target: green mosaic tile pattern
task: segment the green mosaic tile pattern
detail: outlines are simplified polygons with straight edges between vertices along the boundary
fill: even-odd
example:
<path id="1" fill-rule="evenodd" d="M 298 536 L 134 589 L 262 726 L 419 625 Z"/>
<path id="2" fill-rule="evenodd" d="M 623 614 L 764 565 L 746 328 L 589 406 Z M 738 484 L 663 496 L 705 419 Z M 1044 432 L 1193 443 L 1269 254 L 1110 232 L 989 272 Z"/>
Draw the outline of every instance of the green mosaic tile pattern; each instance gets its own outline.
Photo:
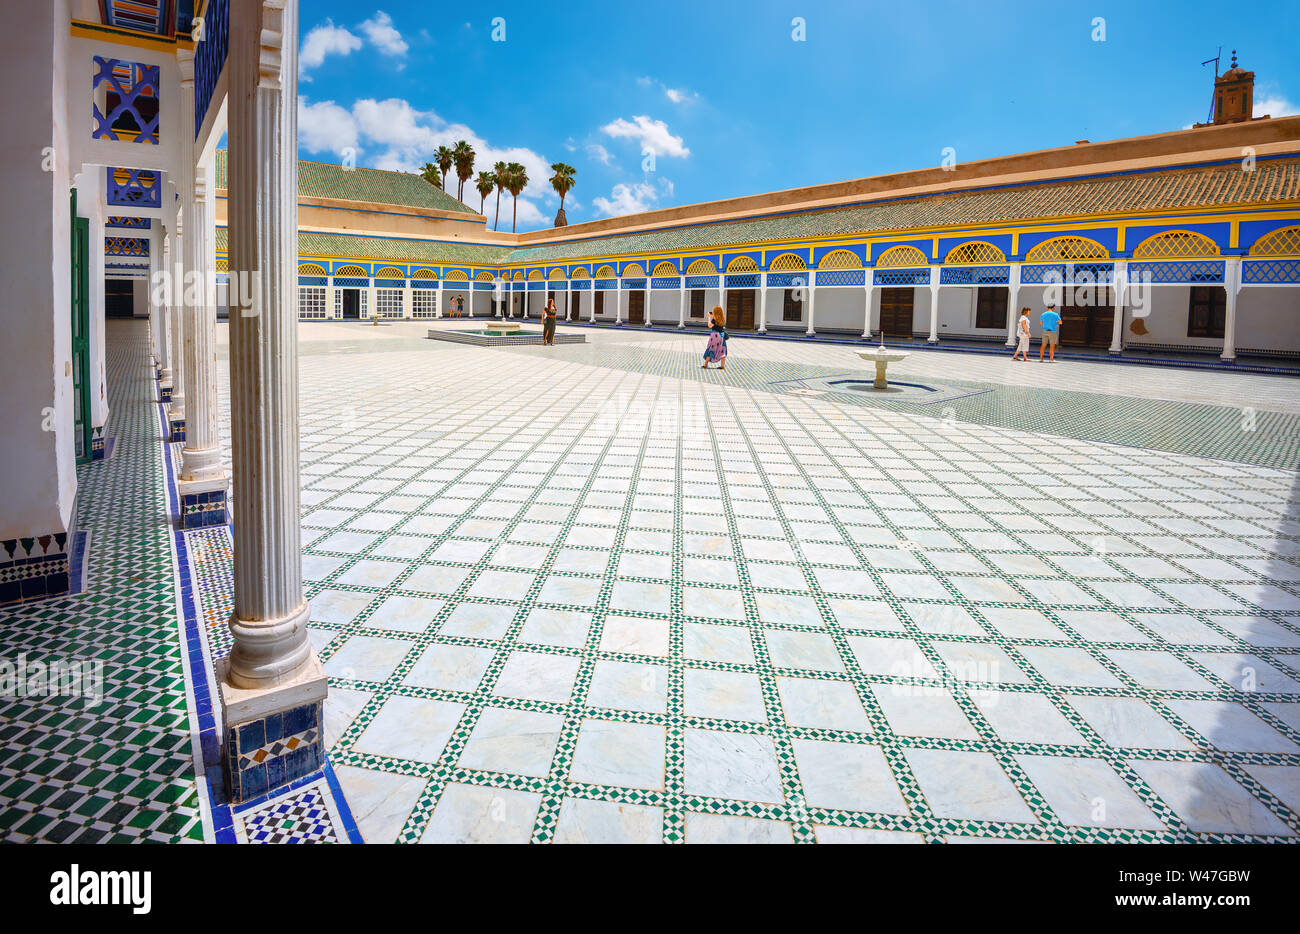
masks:
<path id="1" fill-rule="evenodd" d="M 301 359 L 304 576 L 312 602 L 312 635 L 331 680 L 326 739 L 345 794 L 366 840 L 942 841 L 969 838 L 1063 841 L 1295 841 L 1300 830 L 1300 531 L 1296 472 L 934 418 L 822 397 L 711 386 L 664 357 L 621 368 L 611 347 L 601 367 L 549 355 L 432 345 L 379 355 L 307 354 Z"/>
<path id="2" fill-rule="evenodd" d="M 106 434 L 117 437 L 113 459 L 78 467 L 78 526 L 90 532 L 86 593 L 17 607 L 0 607 L 0 650 L 8 660 L 25 653 L 29 661 L 57 658 L 101 659 L 104 667 L 104 702 L 97 707 L 73 697 L 0 698 L 0 838 L 8 842 L 170 842 L 203 840 L 179 637 L 160 438 L 144 322 L 107 321 L 107 362 L 110 412 Z"/>

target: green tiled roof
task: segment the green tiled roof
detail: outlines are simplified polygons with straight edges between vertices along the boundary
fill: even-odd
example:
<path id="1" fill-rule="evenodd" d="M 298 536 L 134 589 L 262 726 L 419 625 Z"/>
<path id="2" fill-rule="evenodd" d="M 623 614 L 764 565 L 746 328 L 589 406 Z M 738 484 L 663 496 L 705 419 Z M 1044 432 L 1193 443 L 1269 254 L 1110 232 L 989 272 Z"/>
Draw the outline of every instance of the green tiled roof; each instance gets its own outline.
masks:
<path id="1" fill-rule="evenodd" d="M 300 160 L 298 164 L 299 195 L 307 197 L 359 201 L 470 214 L 477 214 L 471 208 L 413 174 L 357 167 L 346 170 L 338 165 Z M 218 150 L 216 163 L 217 188 L 227 188 L 227 150 Z"/>
<path id="2" fill-rule="evenodd" d="M 507 247 L 402 239 L 338 235 L 334 234 L 300 231 L 298 235 L 299 256 L 362 257 L 412 263 L 447 264 L 493 264 L 503 262 L 509 251 Z M 228 229 L 223 227 L 216 230 L 216 251 L 223 252 L 228 251 Z"/>
<path id="3" fill-rule="evenodd" d="M 775 240 L 824 237 L 943 226 L 1032 220 L 1037 218 L 1084 216 L 1109 213 L 1252 203 L 1257 204 L 1300 199 L 1300 161 L 1258 162 L 1253 172 L 1242 171 L 1239 165 L 1148 173 L 971 192 L 923 196 L 898 201 L 616 236 L 512 250 L 505 262 L 532 263 L 608 255 L 661 252 Z"/>

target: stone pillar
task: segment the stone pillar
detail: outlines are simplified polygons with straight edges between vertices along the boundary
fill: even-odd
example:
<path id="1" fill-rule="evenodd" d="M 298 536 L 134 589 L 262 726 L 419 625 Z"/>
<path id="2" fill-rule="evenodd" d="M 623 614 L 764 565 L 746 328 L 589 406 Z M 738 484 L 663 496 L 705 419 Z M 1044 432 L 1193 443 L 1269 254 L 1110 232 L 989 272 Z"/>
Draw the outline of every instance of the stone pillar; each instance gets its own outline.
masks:
<path id="1" fill-rule="evenodd" d="M 440 319 L 443 315 L 444 289 L 444 281 L 441 277 L 437 279 L 437 292 L 435 312 L 435 317 Z"/>
<path id="2" fill-rule="evenodd" d="M 222 463 L 217 420 L 218 403 L 217 396 L 213 252 L 214 239 L 213 182 L 215 178 L 215 166 L 204 165 L 196 168 L 192 188 L 192 220 L 190 235 L 185 238 L 186 264 L 197 279 L 184 307 L 185 326 L 187 397 L 188 401 L 185 442 L 178 485 L 182 527 L 189 528 L 222 524 L 227 521 L 227 496 L 229 479 Z"/>
<path id="3" fill-rule="evenodd" d="M 808 322 L 806 332 L 807 336 L 815 336 L 815 326 L 814 322 L 815 306 L 815 296 L 814 292 L 815 276 L 815 272 L 810 269 L 807 273 L 808 303 Z"/>
<path id="4" fill-rule="evenodd" d="M 726 271 L 720 273 L 719 278 L 719 305 L 722 309 L 725 316 L 727 313 L 726 290 Z"/>
<path id="5" fill-rule="evenodd" d="M 591 309 L 589 319 L 590 322 L 594 323 L 596 319 L 596 302 L 595 300 L 596 296 L 595 281 L 593 278 L 592 283 L 592 294 Z"/>
<path id="6" fill-rule="evenodd" d="M 1112 339 L 1109 349 L 1109 354 L 1118 354 L 1122 352 L 1124 315 L 1127 293 L 1127 260 L 1117 260 L 1114 264 L 1113 284 L 1114 302 L 1114 311 Z"/>
<path id="7" fill-rule="evenodd" d="M 766 333 L 766 320 L 767 284 L 767 271 L 760 271 L 759 276 L 760 295 L 759 296 L 759 325 L 756 333 Z"/>
<path id="8" fill-rule="evenodd" d="M 1017 339 L 1016 329 L 1019 315 L 1019 301 L 1021 265 L 1014 263 L 1010 265 L 1008 293 L 1007 333 L 1006 347 L 1016 347 Z"/>
<path id="9" fill-rule="evenodd" d="M 169 259 L 169 268 L 172 288 L 170 292 L 168 314 L 171 331 L 172 392 L 168 411 L 169 431 L 169 440 L 175 442 L 184 441 L 185 427 L 184 322 L 182 317 L 184 309 L 184 269 L 183 262 L 185 233 L 181 223 L 189 224 L 191 218 L 177 219 Z"/>
<path id="10" fill-rule="evenodd" d="M 865 294 L 864 328 L 862 336 L 864 340 L 870 339 L 872 333 L 871 324 L 871 315 L 873 295 L 872 276 L 872 271 L 868 269 L 864 271 L 864 296 Z"/>
<path id="11" fill-rule="evenodd" d="M 404 281 L 402 293 L 402 315 L 403 319 L 409 319 L 413 318 L 413 308 L 412 287 L 409 279 Z"/>
<path id="12" fill-rule="evenodd" d="M 229 627 L 235 640 L 230 655 L 217 664 L 224 722 L 223 767 L 231 802 L 240 803 L 318 770 L 323 759 L 321 708 L 327 689 L 326 678 L 308 638 L 309 609 L 302 588 L 299 521 L 298 356 L 296 311 L 293 300 L 297 261 L 297 98 L 298 0 L 245 0 L 231 5 L 229 59 L 229 232 L 231 272 L 254 271 L 251 308 L 232 308 L 230 320 L 231 415 L 234 497 L 234 601 Z M 292 749 L 283 741 L 298 740 Z"/>
<path id="13" fill-rule="evenodd" d="M 687 291 L 685 285 L 685 275 L 679 279 L 680 284 L 679 289 L 679 318 L 678 329 L 685 329 L 686 306 L 687 300 Z"/>
<path id="14" fill-rule="evenodd" d="M 157 224 L 153 224 L 150 232 L 149 281 L 148 293 L 150 338 L 155 368 L 155 377 L 160 383 L 166 355 L 166 342 L 163 336 L 164 330 L 162 306 L 155 299 L 155 290 L 158 279 L 158 273 L 163 269 L 163 243 Z"/>
<path id="15" fill-rule="evenodd" d="M 622 286 L 623 280 L 621 274 L 616 279 L 616 304 L 615 325 L 622 325 L 621 312 L 621 298 L 623 293 Z"/>
<path id="16" fill-rule="evenodd" d="M 159 318 L 159 336 L 162 359 L 159 379 L 160 389 L 160 401 L 170 406 L 174 385 L 173 356 L 174 349 L 173 338 L 174 325 L 172 320 L 170 298 L 171 252 L 175 239 L 174 230 L 165 229 L 161 234 L 161 245 L 159 261 L 159 278 L 157 311 Z"/>
<path id="17" fill-rule="evenodd" d="M 1235 336 L 1238 294 L 1241 287 L 1241 256 L 1226 257 L 1224 282 L 1225 294 L 1225 317 L 1223 350 L 1221 354 L 1221 360 L 1226 363 L 1235 362 Z"/>
<path id="18" fill-rule="evenodd" d="M 939 340 L 937 332 L 938 324 L 938 312 L 940 288 L 940 266 L 930 266 L 930 321 L 929 334 L 927 339 L 928 343 L 935 343 Z"/>

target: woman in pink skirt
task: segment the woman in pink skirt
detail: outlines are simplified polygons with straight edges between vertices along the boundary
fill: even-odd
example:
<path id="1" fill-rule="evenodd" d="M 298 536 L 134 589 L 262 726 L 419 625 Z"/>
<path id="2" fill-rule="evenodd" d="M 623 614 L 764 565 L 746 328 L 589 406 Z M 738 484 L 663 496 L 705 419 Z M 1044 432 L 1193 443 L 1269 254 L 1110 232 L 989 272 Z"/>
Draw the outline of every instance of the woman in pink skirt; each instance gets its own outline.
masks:
<path id="1" fill-rule="evenodd" d="M 725 369 L 727 350 L 727 337 L 725 327 L 725 312 L 721 306 L 715 306 L 710 316 L 710 328 L 709 337 L 704 356 L 703 368 L 707 369 L 711 360 L 717 362 L 719 369 Z"/>

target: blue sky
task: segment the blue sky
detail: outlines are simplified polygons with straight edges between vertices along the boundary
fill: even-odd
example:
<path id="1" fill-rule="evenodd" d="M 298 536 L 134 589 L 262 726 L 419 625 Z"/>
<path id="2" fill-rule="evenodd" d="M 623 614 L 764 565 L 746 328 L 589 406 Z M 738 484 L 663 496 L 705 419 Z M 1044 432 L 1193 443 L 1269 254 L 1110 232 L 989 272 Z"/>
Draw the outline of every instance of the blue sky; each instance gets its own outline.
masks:
<path id="1" fill-rule="evenodd" d="M 546 181 L 552 161 L 575 165 L 578 184 L 565 201 L 569 222 L 940 164 L 950 147 L 958 161 L 1178 129 L 1207 118 L 1214 68 L 1199 64 L 1223 45 L 1223 70 L 1234 47 L 1242 66 L 1256 72 L 1256 113 L 1300 113 L 1300 2 L 1250 2 L 931 2 L 890 3 L 739 0 L 455 3 L 408 0 L 300 0 L 300 156 L 408 171 L 429 160 L 436 146 L 467 138 L 479 153 L 476 172 L 499 160 L 523 162 L 532 180 L 519 200 L 519 230 L 551 226 L 558 200 Z M 510 229 L 509 195 L 501 199 L 502 229 Z M 467 185 L 466 202 L 478 208 L 478 195 Z"/>

